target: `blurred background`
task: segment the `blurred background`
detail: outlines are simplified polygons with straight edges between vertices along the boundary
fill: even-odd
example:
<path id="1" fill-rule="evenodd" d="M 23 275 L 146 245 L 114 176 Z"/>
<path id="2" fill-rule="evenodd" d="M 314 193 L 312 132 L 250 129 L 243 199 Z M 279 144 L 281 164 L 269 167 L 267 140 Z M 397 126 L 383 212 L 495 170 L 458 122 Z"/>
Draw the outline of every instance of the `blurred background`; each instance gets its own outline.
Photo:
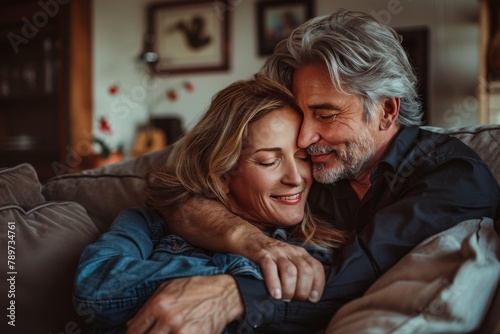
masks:
<path id="1" fill-rule="evenodd" d="M 291 1 L 261 0 L 160 1 L 140 0 L 0 0 L 0 166 L 5 167 L 27 162 L 34 165 L 42 181 L 50 177 L 134 157 L 171 144 L 193 125 L 209 104 L 213 95 L 232 82 L 248 78 L 260 68 L 274 45 L 297 25 L 313 16 L 328 14 L 340 8 L 363 11 L 374 15 L 378 20 L 395 28 L 403 37 L 403 43 L 421 81 L 419 91 L 424 102 L 426 125 L 445 127 L 458 127 L 489 123 L 500 123 L 500 22 L 500 0 L 295 0 Z"/>

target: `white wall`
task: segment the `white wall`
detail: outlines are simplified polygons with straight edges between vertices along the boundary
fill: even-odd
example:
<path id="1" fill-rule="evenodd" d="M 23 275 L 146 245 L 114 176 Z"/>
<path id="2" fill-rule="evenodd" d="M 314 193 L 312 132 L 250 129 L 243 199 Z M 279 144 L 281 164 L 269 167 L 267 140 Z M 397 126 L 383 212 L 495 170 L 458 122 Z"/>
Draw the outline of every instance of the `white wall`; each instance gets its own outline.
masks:
<path id="1" fill-rule="evenodd" d="M 256 0 L 245 0 L 233 1 L 231 30 L 231 69 L 227 72 L 187 74 L 159 77 L 150 83 L 136 58 L 142 49 L 142 36 L 146 29 L 146 7 L 153 0 L 94 0 L 94 56 L 93 60 L 94 102 L 94 119 L 95 123 L 102 116 L 107 116 L 114 129 L 112 141 L 124 143 L 127 152 L 133 143 L 136 127 L 147 120 L 147 99 L 145 93 L 151 98 L 151 110 L 153 115 L 173 115 L 182 117 L 184 126 L 190 128 L 207 106 L 213 94 L 234 81 L 247 78 L 259 69 L 265 59 L 257 55 Z M 374 13 L 383 21 L 394 27 L 428 26 L 430 34 L 429 51 L 430 62 L 429 66 L 430 124 L 444 127 L 472 125 L 478 122 L 478 102 L 476 91 L 478 81 L 479 45 L 478 10 L 476 0 L 334 0 L 316 0 L 316 15 L 327 14 L 339 8 L 344 8 Z M 168 88 L 179 88 L 186 79 L 195 85 L 195 91 L 190 94 L 182 91 L 177 102 L 170 102 L 165 95 Z M 111 85 L 119 85 L 119 94 L 110 95 L 108 89 Z"/>

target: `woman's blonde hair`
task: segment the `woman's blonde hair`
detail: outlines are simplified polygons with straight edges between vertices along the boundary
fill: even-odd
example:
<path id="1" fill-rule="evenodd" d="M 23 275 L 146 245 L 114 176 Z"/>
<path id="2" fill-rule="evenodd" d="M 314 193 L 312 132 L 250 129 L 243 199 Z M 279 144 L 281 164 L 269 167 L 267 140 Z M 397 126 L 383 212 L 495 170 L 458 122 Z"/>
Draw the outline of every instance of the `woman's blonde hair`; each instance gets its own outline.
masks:
<path id="1" fill-rule="evenodd" d="M 250 79 L 235 82 L 215 95 L 208 109 L 194 127 L 183 137 L 171 167 L 165 166 L 159 170 L 151 172 L 148 177 L 147 198 L 148 205 L 162 212 L 173 212 L 185 201 L 195 196 L 199 196 L 220 201 L 230 210 L 230 206 L 225 191 L 223 179 L 230 177 L 241 155 L 248 132 L 249 125 L 273 111 L 288 106 L 298 110 L 290 91 L 278 83 L 261 74 L 257 74 Z M 329 226 L 314 219 L 306 205 L 304 219 L 291 233 L 291 238 L 322 246 L 336 246 L 345 242 L 345 235 Z"/>

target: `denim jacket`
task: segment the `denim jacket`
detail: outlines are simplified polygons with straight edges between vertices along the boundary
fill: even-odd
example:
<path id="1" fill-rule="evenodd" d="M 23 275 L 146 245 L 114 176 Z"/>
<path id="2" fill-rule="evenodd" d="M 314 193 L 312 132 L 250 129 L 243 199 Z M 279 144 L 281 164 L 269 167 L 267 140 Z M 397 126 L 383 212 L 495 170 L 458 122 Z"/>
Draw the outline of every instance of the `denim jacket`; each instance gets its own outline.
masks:
<path id="1" fill-rule="evenodd" d="M 171 279 L 190 276 L 203 276 L 223 274 L 254 277 L 262 281 L 263 277 L 258 265 L 240 255 L 217 253 L 193 247 L 178 236 L 169 234 L 163 219 L 157 212 L 143 208 L 126 209 L 120 213 L 107 232 L 103 234 L 96 242 L 87 246 L 82 253 L 76 275 L 74 289 L 74 304 L 77 312 L 87 322 L 92 322 L 104 328 L 118 328 L 134 315 L 153 293 L 161 283 Z M 333 254 L 308 246 L 310 253 L 324 263 L 331 263 Z M 277 239 L 286 240 L 286 230 L 278 229 L 270 235 Z"/>

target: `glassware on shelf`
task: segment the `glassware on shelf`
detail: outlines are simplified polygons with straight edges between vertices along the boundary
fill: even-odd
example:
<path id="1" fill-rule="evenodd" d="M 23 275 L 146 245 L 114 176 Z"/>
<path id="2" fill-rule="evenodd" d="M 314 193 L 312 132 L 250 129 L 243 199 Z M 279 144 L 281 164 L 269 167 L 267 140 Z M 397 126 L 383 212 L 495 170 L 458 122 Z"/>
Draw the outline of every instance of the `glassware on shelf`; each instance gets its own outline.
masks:
<path id="1" fill-rule="evenodd" d="M 30 62 L 25 65 L 23 69 L 23 85 L 28 93 L 36 93 L 37 91 L 37 75 L 35 65 L 34 63 Z"/>
<path id="2" fill-rule="evenodd" d="M 53 42 L 50 36 L 47 36 L 44 40 L 43 44 L 44 54 L 44 89 L 45 93 L 50 94 L 54 92 L 54 83 L 55 73 L 53 54 Z"/>
<path id="3" fill-rule="evenodd" d="M 11 92 L 9 78 L 9 72 L 7 69 L 3 68 L 0 72 L 0 97 L 6 97 L 10 96 Z"/>

